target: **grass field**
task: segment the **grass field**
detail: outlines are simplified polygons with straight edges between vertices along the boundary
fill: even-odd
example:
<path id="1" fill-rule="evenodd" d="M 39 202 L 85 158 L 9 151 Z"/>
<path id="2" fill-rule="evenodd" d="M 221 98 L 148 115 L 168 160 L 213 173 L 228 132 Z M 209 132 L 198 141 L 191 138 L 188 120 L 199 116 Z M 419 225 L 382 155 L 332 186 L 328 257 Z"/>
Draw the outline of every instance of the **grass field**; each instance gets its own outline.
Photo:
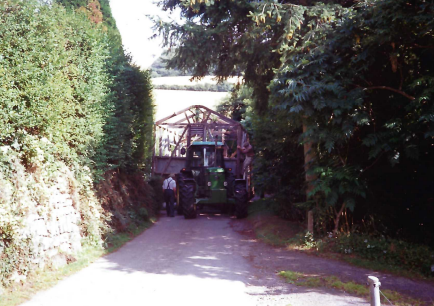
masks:
<path id="1" fill-rule="evenodd" d="M 229 93 L 221 92 L 191 91 L 172 90 L 154 90 L 154 94 L 156 105 L 156 114 L 155 119 L 156 121 L 185 108 L 192 105 L 202 105 L 215 110 L 215 106 L 221 99 L 225 97 Z"/>
<path id="2" fill-rule="evenodd" d="M 180 76 L 176 77 L 164 77 L 152 78 L 152 80 L 153 84 L 158 85 L 192 85 L 209 83 L 211 84 L 215 84 L 217 83 L 214 79 L 213 81 L 214 76 L 208 76 L 204 77 L 201 81 L 195 81 L 191 82 L 190 80 L 191 76 Z M 226 81 L 229 83 L 236 83 L 238 80 L 238 78 L 231 78 Z"/>

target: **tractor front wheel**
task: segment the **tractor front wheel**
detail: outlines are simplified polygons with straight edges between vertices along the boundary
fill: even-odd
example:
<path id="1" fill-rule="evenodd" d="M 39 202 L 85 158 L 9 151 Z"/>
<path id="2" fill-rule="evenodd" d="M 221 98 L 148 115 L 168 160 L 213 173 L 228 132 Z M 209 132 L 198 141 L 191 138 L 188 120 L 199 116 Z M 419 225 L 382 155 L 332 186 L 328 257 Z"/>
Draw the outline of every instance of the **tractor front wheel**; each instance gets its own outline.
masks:
<path id="1" fill-rule="evenodd" d="M 194 194 L 195 184 L 194 180 L 184 180 L 182 184 L 180 184 L 180 190 L 179 188 L 180 196 L 180 201 L 185 219 L 192 219 L 196 218 L 197 214 L 196 211 Z"/>

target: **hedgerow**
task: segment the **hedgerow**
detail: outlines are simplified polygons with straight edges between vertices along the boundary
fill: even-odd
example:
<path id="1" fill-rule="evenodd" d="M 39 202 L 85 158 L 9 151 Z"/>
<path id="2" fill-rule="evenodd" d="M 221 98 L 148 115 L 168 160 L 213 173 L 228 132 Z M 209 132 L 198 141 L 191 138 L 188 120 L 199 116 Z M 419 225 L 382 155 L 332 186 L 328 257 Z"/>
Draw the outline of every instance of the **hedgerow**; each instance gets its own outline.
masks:
<path id="1" fill-rule="evenodd" d="M 152 144 L 153 100 L 149 72 L 141 70 L 131 63 L 131 59 L 123 50 L 119 33 L 105 1 L 102 6 L 95 0 L 77 2 L 81 7 L 64 7 L 56 3 L 47 4 L 37 1 L 0 0 L 0 275 L 0 286 L 7 286 L 11 281 L 23 279 L 35 266 L 42 255 L 37 252 L 33 233 L 29 229 L 27 217 L 31 214 L 48 221 L 55 220 L 50 200 L 54 193 L 68 193 L 79 216 L 79 224 L 82 243 L 101 245 L 104 237 L 114 230 L 114 211 L 124 215 L 138 213 L 133 222 L 145 221 L 154 211 L 155 204 L 150 196 L 132 203 L 131 207 L 119 209 L 123 203 L 106 208 L 96 190 L 98 183 L 104 180 L 106 171 L 118 171 L 134 175 L 123 179 L 132 180 L 125 191 L 128 195 L 135 181 L 152 195 L 151 189 L 144 181 L 144 171 L 149 169 L 150 148 Z M 121 201 L 131 201 L 126 195 Z"/>

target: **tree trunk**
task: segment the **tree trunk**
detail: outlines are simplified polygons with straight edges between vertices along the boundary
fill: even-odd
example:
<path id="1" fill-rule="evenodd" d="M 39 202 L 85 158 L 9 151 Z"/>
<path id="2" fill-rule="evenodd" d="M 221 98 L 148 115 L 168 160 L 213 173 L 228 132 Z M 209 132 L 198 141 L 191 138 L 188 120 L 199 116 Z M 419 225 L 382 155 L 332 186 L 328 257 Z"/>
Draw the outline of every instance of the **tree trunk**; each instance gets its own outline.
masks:
<path id="1" fill-rule="evenodd" d="M 335 227 L 333 233 L 336 234 L 337 234 L 337 233 L 339 229 L 339 225 L 340 217 L 346 205 L 346 203 L 344 202 L 341 207 L 339 211 L 336 216 L 334 223 L 335 223 Z"/>
<path id="2" fill-rule="evenodd" d="M 308 175 L 307 173 L 309 169 L 309 165 L 312 160 L 314 159 L 315 155 L 312 151 L 312 143 L 309 142 L 304 144 L 305 165 L 305 169 L 306 173 L 305 178 L 307 184 L 306 193 L 306 200 L 308 200 L 309 196 L 308 197 L 309 192 L 313 189 L 311 182 L 316 179 L 316 175 Z M 313 233 L 314 228 L 313 211 L 311 210 L 310 209 L 307 213 L 308 224 L 307 229 L 309 232 Z M 303 124 L 303 132 L 306 132 L 307 128 L 305 124 Z"/>

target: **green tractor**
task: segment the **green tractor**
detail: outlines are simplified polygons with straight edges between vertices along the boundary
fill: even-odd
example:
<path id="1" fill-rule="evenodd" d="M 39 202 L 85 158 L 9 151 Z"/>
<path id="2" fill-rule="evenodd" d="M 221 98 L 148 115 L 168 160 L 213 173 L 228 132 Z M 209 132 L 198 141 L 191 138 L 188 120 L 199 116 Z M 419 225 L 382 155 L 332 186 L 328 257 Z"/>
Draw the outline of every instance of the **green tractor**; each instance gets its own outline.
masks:
<path id="1" fill-rule="evenodd" d="M 252 172 L 243 173 L 242 154 L 238 147 L 243 145 L 248 139 L 248 134 L 240 123 L 224 116 L 202 105 L 193 105 L 187 108 L 174 113 L 156 122 L 154 127 L 155 131 L 155 146 L 152 165 L 152 174 L 165 176 L 172 173 L 176 173 L 178 214 L 184 214 L 186 219 L 196 218 L 198 211 L 205 206 L 209 206 L 219 209 L 224 213 L 234 213 L 237 218 L 243 218 L 247 216 L 248 200 L 253 196 L 252 179 Z"/>
<path id="2" fill-rule="evenodd" d="M 224 150 L 224 146 L 222 142 L 210 142 L 198 141 L 191 144 L 186 153 L 186 163 L 184 167 L 177 176 L 178 188 L 178 214 L 183 214 L 186 219 L 196 218 L 198 210 L 205 206 L 213 206 L 219 208 L 222 213 L 226 213 L 235 212 L 236 218 L 244 218 L 247 216 L 248 194 L 246 187 L 246 180 L 242 179 L 235 179 L 235 169 L 225 167 Z"/>

